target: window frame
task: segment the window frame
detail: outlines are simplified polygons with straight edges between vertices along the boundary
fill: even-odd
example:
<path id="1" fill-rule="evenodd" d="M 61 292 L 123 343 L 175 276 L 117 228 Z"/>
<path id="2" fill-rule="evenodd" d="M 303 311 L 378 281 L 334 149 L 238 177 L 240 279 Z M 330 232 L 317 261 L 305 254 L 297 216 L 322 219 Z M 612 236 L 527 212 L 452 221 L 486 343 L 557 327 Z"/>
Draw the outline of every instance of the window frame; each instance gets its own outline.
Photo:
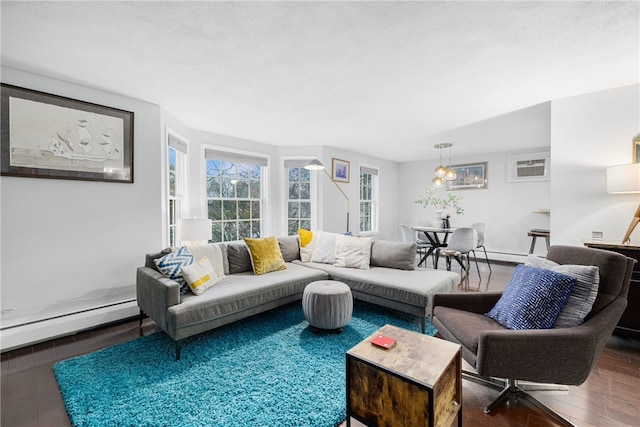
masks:
<path id="1" fill-rule="evenodd" d="M 186 204 L 185 195 L 187 180 L 187 170 L 188 140 L 171 129 L 166 127 L 166 186 L 165 190 L 166 200 L 166 240 L 167 246 L 177 246 L 180 242 L 179 238 L 180 230 L 180 220 L 183 216 L 182 210 L 184 205 Z M 171 149 L 175 154 L 175 179 L 174 194 L 171 194 Z"/>
<path id="2" fill-rule="evenodd" d="M 268 180 L 270 160 L 268 154 L 244 152 L 230 149 L 226 147 L 216 147 L 207 145 L 202 148 L 201 156 L 203 168 L 201 194 L 203 198 L 203 216 L 212 220 L 212 242 L 224 242 L 240 240 L 244 237 L 264 237 L 269 234 L 268 226 L 269 212 L 268 198 L 269 191 Z M 209 197 L 209 189 L 208 178 L 215 175 L 208 175 L 208 161 L 213 160 L 222 161 L 234 165 L 235 171 L 233 176 L 229 175 L 227 179 L 251 179 L 247 177 L 238 176 L 237 164 L 250 165 L 252 159 L 264 164 L 259 164 L 260 170 L 260 198 L 245 197 L 238 198 L 237 186 L 233 188 L 235 197 Z M 224 220 L 224 200 L 231 201 L 249 201 L 249 214 L 252 215 L 251 203 L 255 201 L 259 203 L 260 214 L 259 223 L 259 235 L 251 233 L 247 236 L 240 234 L 239 224 L 244 221 L 238 218 L 238 204 L 236 204 L 236 214 L 234 220 Z M 236 222 L 236 239 L 225 240 L 224 223 Z M 220 219 L 214 219 L 210 216 L 209 203 L 213 200 L 221 200 L 220 211 Z M 218 223 L 222 224 L 221 230 L 214 229 Z M 242 163 L 242 159 L 247 159 L 246 163 Z M 248 222 L 254 221 L 250 216 Z M 223 191 L 221 186 L 220 191 L 221 196 Z"/>
<path id="3" fill-rule="evenodd" d="M 359 201 L 358 206 L 358 230 L 359 234 L 379 233 L 379 168 L 361 165 L 359 171 L 359 178 L 358 197 Z M 363 196 L 363 174 L 369 175 L 371 180 L 371 199 L 363 199 L 362 194 Z M 370 219 L 368 222 L 370 226 L 370 230 L 363 230 L 362 227 L 363 223 L 362 208 L 363 203 L 366 203 L 370 205 Z"/>
<path id="4" fill-rule="evenodd" d="M 289 169 L 293 167 L 303 168 L 307 164 L 314 158 L 311 157 L 282 157 L 281 170 L 284 175 L 284 179 L 282 179 L 282 195 L 283 205 L 282 203 L 283 220 L 280 225 L 283 235 L 293 235 L 297 234 L 297 229 L 295 234 L 289 234 L 289 203 L 293 200 L 307 200 L 305 199 L 289 199 L 289 193 L 290 182 L 289 179 Z M 317 217 L 318 210 L 317 205 L 317 174 L 309 170 L 309 197 L 310 207 L 309 230 L 317 229 L 318 222 Z"/>

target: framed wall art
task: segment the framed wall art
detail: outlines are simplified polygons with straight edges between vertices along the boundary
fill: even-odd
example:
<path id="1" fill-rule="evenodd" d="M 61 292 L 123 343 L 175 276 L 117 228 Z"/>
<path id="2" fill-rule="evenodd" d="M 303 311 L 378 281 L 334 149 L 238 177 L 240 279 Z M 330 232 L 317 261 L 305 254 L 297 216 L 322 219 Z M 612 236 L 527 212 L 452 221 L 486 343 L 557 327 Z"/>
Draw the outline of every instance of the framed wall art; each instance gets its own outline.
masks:
<path id="1" fill-rule="evenodd" d="M 333 181 L 337 182 L 341 182 L 348 183 L 350 174 L 350 163 L 351 162 L 334 158 L 332 160 L 332 177 Z"/>
<path id="2" fill-rule="evenodd" d="M 487 162 L 481 162 L 483 163 L 478 163 L 458 165 L 452 165 L 451 168 L 455 170 L 457 174 L 456 180 L 446 181 L 446 190 L 450 191 L 454 190 L 473 189 L 486 189 L 488 185 L 487 172 Z"/>
<path id="3" fill-rule="evenodd" d="M 1 84 L 1 161 L 0 174 L 7 176 L 48 178 L 133 183 L 133 131 L 134 113 L 118 109 L 10 85 Z"/>
<path id="4" fill-rule="evenodd" d="M 640 163 L 640 133 L 633 138 L 632 153 L 632 157 L 633 163 Z"/>

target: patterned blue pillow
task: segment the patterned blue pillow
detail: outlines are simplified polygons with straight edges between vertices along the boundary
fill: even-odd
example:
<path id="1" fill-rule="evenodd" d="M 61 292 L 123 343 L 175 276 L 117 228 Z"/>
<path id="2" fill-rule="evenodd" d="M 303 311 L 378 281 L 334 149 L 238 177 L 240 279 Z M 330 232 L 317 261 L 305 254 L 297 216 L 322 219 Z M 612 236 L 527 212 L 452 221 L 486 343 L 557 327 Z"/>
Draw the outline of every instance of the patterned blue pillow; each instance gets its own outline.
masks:
<path id="1" fill-rule="evenodd" d="M 183 246 L 176 251 L 154 260 L 154 262 L 162 274 L 178 283 L 180 286 L 180 293 L 183 294 L 188 290 L 188 286 L 181 272 L 182 267 L 192 264 L 194 261 L 194 257 L 187 248 Z"/>
<path id="2" fill-rule="evenodd" d="M 529 329 L 551 329 L 558 315 L 566 303 L 569 295 L 576 282 L 576 278 L 552 271 L 523 265 L 518 265 L 510 281 L 498 302 L 486 315 L 507 328 L 520 330 Z"/>

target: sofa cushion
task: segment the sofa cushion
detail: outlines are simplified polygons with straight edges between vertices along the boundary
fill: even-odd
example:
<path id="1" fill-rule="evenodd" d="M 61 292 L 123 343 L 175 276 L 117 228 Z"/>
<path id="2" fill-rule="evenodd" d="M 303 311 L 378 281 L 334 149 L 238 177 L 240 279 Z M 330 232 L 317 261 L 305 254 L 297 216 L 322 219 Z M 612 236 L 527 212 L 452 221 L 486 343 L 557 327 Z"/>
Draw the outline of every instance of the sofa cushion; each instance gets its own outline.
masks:
<path id="1" fill-rule="evenodd" d="M 181 272 L 182 267 L 192 264 L 194 261 L 194 257 L 185 246 L 179 248 L 176 252 L 172 252 L 158 259 L 154 260 L 154 262 L 162 274 L 174 281 L 180 285 L 180 293 L 183 294 L 187 291 L 188 287 Z"/>
<path id="2" fill-rule="evenodd" d="M 336 241 L 336 252 L 334 265 L 340 267 L 345 267 L 365 269 L 369 269 L 371 248 L 371 243 L 372 239 L 369 237 L 358 237 L 343 235 L 338 235 Z"/>
<path id="3" fill-rule="evenodd" d="M 373 266 L 385 267 L 404 270 L 415 270 L 416 263 L 415 259 L 417 248 L 417 243 L 411 242 L 373 241 L 372 244 L 370 265 Z"/>
<path id="4" fill-rule="evenodd" d="M 184 278 L 192 292 L 196 295 L 200 295 L 217 283 L 222 279 L 216 275 L 213 267 L 208 258 L 204 257 L 189 265 L 182 267 L 181 271 Z"/>
<path id="5" fill-rule="evenodd" d="M 294 260 L 300 259 L 300 255 L 299 236 L 289 236 L 287 237 L 279 237 L 278 242 L 283 258 L 285 262 L 290 262 Z"/>
<path id="6" fill-rule="evenodd" d="M 559 264 L 553 261 L 533 255 L 528 255 L 525 265 L 549 270 L 575 277 L 577 281 L 570 294 L 565 305 L 560 312 L 553 326 L 555 328 L 575 327 L 583 323 L 585 318 L 590 312 L 597 297 L 600 279 L 599 274 L 599 268 L 594 266 L 563 264 Z"/>
<path id="7" fill-rule="evenodd" d="M 312 239 L 315 243 L 313 247 L 313 251 L 311 257 L 311 262 L 331 264 L 335 262 L 337 238 L 339 234 L 321 231 L 316 231 Z"/>
<path id="8" fill-rule="evenodd" d="M 250 271 L 253 269 L 251 262 L 251 258 L 247 246 L 241 243 L 239 244 L 227 244 L 227 255 L 229 267 L 229 274 L 235 274 Z"/>
<path id="9" fill-rule="evenodd" d="M 551 329 L 560 311 L 565 304 L 572 289 L 576 282 L 575 278 L 560 273 L 528 266 L 518 265 L 515 270 L 511 279 L 502 295 L 494 307 L 486 315 L 507 328 L 520 330 L 531 329 Z"/>
<path id="10" fill-rule="evenodd" d="M 286 269 L 285 262 L 282 256 L 277 238 L 271 235 L 271 237 L 255 239 L 249 238 L 245 238 L 244 240 L 248 247 L 250 254 L 254 274 L 259 275 Z"/>

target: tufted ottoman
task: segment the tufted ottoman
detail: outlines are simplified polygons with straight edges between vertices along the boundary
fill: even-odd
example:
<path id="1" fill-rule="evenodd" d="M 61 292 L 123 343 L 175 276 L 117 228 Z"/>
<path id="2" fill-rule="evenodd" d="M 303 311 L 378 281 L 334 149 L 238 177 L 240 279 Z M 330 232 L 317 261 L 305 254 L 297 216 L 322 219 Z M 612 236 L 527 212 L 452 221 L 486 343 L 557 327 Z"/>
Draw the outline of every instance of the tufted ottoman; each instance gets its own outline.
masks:
<path id="1" fill-rule="evenodd" d="M 337 334 L 342 332 L 342 328 L 350 321 L 353 309 L 353 301 L 351 291 L 348 285 L 339 281 L 329 280 L 323 280 L 310 283 L 304 289 L 302 300 L 302 306 L 305 318 L 309 324 L 313 327 L 315 332 L 319 329 L 336 329 Z"/>

